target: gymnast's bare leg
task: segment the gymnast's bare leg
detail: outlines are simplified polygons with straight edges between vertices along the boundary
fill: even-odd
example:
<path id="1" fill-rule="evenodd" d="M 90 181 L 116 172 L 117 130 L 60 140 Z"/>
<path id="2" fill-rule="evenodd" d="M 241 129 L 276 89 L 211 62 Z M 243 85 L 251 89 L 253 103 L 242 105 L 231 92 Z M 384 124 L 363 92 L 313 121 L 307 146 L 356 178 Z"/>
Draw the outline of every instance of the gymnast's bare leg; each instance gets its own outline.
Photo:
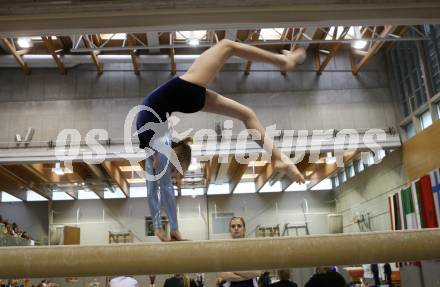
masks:
<path id="1" fill-rule="evenodd" d="M 252 61 L 268 62 L 278 66 L 283 70 L 287 71 L 294 69 L 296 65 L 304 60 L 306 55 L 305 50 L 301 48 L 289 53 L 277 54 L 252 46 L 224 39 L 200 55 L 186 73 L 179 78 L 195 84 L 205 87 L 212 81 L 225 62 L 232 56 L 237 56 Z M 254 111 L 248 107 L 225 97 L 211 90 L 207 90 L 205 104 L 203 111 L 229 116 L 241 120 L 248 129 L 256 129 L 262 136 L 262 140 L 255 141 L 261 146 L 265 148 L 267 152 L 271 153 L 275 169 L 279 172 L 284 173 L 295 182 L 302 183 L 305 181 L 303 176 L 288 156 L 281 153 L 279 149 L 274 146 L 272 141 L 266 134 L 264 128 L 258 119 Z"/>

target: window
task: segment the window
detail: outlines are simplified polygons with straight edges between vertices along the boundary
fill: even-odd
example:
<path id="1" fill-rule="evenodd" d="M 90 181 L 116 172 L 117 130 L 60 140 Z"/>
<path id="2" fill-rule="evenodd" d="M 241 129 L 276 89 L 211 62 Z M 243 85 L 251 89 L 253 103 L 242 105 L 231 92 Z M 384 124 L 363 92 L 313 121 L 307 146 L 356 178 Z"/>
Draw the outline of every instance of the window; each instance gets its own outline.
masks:
<path id="1" fill-rule="evenodd" d="M 265 28 L 260 30 L 259 39 L 260 40 L 266 41 L 267 40 L 280 40 L 283 34 L 284 30 L 284 28 Z"/>
<path id="2" fill-rule="evenodd" d="M 408 116 L 415 110 L 427 101 L 425 86 L 422 75 L 422 67 L 419 59 L 419 55 L 416 44 L 415 42 L 399 42 L 390 50 L 389 55 L 394 82 L 398 100 L 400 104 L 401 111 L 404 117 Z M 415 31 L 411 31 L 406 32 L 411 35 Z"/>
<path id="3" fill-rule="evenodd" d="M 364 169 L 364 165 L 362 161 L 363 160 L 358 160 L 354 162 L 354 164 L 355 172 L 358 173 L 362 172 Z"/>
<path id="4" fill-rule="evenodd" d="M 438 102 L 436 106 L 437 106 L 437 111 L 438 117 L 440 120 L 440 102 Z"/>
<path id="5" fill-rule="evenodd" d="M 338 175 L 339 179 L 340 184 L 341 183 L 344 183 L 347 179 L 345 170 L 341 170 Z"/>
<path id="6" fill-rule="evenodd" d="M 339 186 L 339 181 L 338 176 L 333 176 L 332 179 L 333 187 L 336 188 Z"/>
<path id="7" fill-rule="evenodd" d="M 440 25 L 425 25 L 425 30 L 430 38 L 430 41 L 423 41 L 425 52 L 427 59 L 428 66 L 433 85 L 434 94 L 440 92 Z"/>
<path id="8" fill-rule="evenodd" d="M 355 175 L 355 171 L 354 166 L 355 165 L 351 164 L 347 167 L 346 171 L 348 178 L 350 178 L 354 176 Z"/>
<path id="9" fill-rule="evenodd" d="M 416 132 L 415 133 L 415 129 L 413 124 L 412 122 L 408 124 L 404 127 L 406 133 L 407 139 L 408 139 L 414 136 Z"/>
<path id="10" fill-rule="evenodd" d="M 421 125 L 421 128 L 424 129 L 428 127 L 432 124 L 432 119 L 430 110 L 428 110 L 425 112 L 419 117 Z"/>

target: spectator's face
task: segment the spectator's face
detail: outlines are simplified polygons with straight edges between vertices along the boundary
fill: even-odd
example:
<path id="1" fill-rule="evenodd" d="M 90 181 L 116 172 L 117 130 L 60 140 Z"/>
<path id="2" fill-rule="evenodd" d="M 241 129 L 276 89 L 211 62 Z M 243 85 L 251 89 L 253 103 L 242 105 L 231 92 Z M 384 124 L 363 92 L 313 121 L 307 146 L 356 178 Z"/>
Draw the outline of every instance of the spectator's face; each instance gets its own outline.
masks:
<path id="1" fill-rule="evenodd" d="M 238 218 L 234 219 L 230 222 L 229 230 L 232 238 L 236 239 L 239 238 L 244 238 L 245 236 L 245 227 L 243 226 L 243 222 Z"/>

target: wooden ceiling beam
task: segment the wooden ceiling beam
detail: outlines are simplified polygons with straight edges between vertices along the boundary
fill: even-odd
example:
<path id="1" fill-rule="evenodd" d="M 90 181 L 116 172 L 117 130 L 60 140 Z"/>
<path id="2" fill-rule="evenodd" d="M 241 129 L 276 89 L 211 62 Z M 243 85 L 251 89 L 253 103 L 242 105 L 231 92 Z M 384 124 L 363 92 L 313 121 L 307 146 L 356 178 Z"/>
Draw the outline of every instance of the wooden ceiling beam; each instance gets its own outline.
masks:
<path id="1" fill-rule="evenodd" d="M 33 173 L 27 168 L 23 165 L 6 165 L 2 167 L 7 170 L 9 174 L 13 174 L 15 178 L 20 181 L 28 188 L 42 196 L 46 198 L 46 199 L 50 199 L 50 195 L 44 187 L 47 183 L 46 181 Z"/>
<path id="2" fill-rule="evenodd" d="M 253 41 L 258 41 L 260 34 L 261 30 L 259 28 L 258 30 L 254 30 L 250 35 L 250 41 L 255 42 Z M 245 75 L 249 75 L 250 74 L 250 70 L 252 65 L 252 61 L 248 60 L 246 63 L 244 73 Z"/>
<path id="3" fill-rule="evenodd" d="M 11 41 L 6 38 L 2 38 L 1 40 L 4 45 L 9 51 L 13 56 L 17 62 L 20 66 L 23 71 L 26 75 L 30 75 L 31 71 L 26 62 L 22 59 L 21 54 L 19 54 L 14 46 L 12 41 Z"/>
<path id="4" fill-rule="evenodd" d="M 97 70 L 98 75 L 102 75 L 103 71 L 104 64 L 99 61 L 98 57 L 99 51 L 92 51 L 90 54 L 93 62 Z M 83 38 L 84 43 L 87 49 L 88 48 L 92 48 L 92 42 L 89 38 L 89 35 L 84 35 Z"/>
<path id="5" fill-rule="evenodd" d="M 101 164 L 104 169 L 107 173 L 123 192 L 126 197 L 129 197 L 129 185 L 126 179 L 118 168 L 116 164 L 115 164 L 111 161 L 106 160 L 102 163 Z"/>
<path id="6" fill-rule="evenodd" d="M 64 66 L 61 60 L 59 55 L 57 54 L 55 49 L 54 44 L 51 37 L 50 36 L 48 37 L 43 36 L 41 37 L 46 47 L 53 58 L 61 74 L 64 75 L 66 74 L 66 71 Z"/>
<path id="7" fill-rule="evenodd" d="M 247 170 L 248 164 L 242 164 L 236 161 L 235 157 L 232 157 L 228 172 L 229 180 L 229 188 L 230 194 L 232 194 L 240 181 L 241 181 L 242 177 L 246 170 Z"/>
<path id="8" fill-rule="evenodd" d="M 332 174 L 337 171 L 339 167 L 338 167 L 336 163 L 330 164 L 328 164 L 324 162 L 325 163 L 320 163 L 316 164 L 313 172 L 311 176 L 310 177 L 310 182 L 308 186 L 309 190 L 321 182 L 323 180 L 327 178 Z M 360 151 L 351 151 L 343 155 L 343 159 L 344 167 L 359 154 Z"/>
<path id="9" fill-rule="evenodd" d="M 317 69 L 317 75 L 321 75 L 324 70 L 330 61 L 336 54 L 342 45 L 341 43 L 335 43 L 332 47 L 329 54 L 327 54 L 323 62 L 321 63 L 319 52 L 319 50 L 316 51 L 315 57 L 317 57 L 317 61 L 316 63 L 318 64 Z M 344 39 L 344 38 L 350 27 L 344 27 L 343 31 L 338 39 Z M 335 26 L 335 30 L 332 37 L 335 41 L 336 40 L 337 34 L 337 29 Z"/>
<path id="10" fill-rule="evenodd" d="M 137 61 L 137 54 L 135 50 L 130 50 L 130 54 L 134 71 L 134 72 L 136 75 L 140 75 L 139 65 Z M 136 41 L 133 36 L 128 34 L 127 37 L 127 45 L 130 46 L 134 46 L 136 45 Z"/>
<path id="11" fill-rule="evenodd" d="M 369 49 L 367 54 L 363 57 L 362 58 L 359 63 L 355 64 L 352 68 L 352 71 L 353 75 L 357 75 L 361 69 L 379 50 L 385 43 L 384 41 L 378 41 L 373 43 Z M 380 33 L 380 37 L 386 37 L 388 34 L 393 32 L 397 27 L 396 26 L 388 25 L 390 26 L 385 26 L 384 30 Z"/>
<path id="12" fill-rule="evenodd" d="M 73 168 L 76 174 L 81 178 L 83 182 L 87 182 L 86 183 L 91 181 L 100 180 L 100 179 L 96 174 L 95 172 L 91 170 L 90 165 L 84 162 L 74 162 L 73 164 Z M 93 191 L 100 199 L 104 199 L 104 192 L 95 190 L 92 189 L 92 193 Z"/>

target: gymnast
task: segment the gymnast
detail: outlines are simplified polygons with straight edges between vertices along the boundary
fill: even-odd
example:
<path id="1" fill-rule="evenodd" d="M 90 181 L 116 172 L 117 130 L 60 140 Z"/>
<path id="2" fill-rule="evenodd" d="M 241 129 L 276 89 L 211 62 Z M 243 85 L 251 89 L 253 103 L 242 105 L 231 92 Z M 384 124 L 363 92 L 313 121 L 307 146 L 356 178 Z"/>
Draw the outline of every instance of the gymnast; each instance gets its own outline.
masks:
<path id="1" fill-rule="evenodd" d="M 172 143 L 163 123 L 167 121 L 167 116 L 173 112 L 194 113 L 200 111 L 208 112 L 232 117 L 241 120 L 248 129 L 256 130 L 260 135 L 260 139 L 255 141 L 271 155 L 273 165 L 276 172 L 281 175 L 286 175 L 292 180 L 299 183 L 304 183 L 304 178 L 291 159 L 274 146 L 272 140 L 266 135 L 265 130 L 252 109 L 235 101 L 225 97 L 207 88 L 225 62 L 232 56 L 236 56 L 252 61 L 267 62 L 279 66 L 282 71 L 288 71 L 294 69 L 296 65 L 302 63 L 306 57 L 306 51 L 301 47 L 292 52 L 284 50 L 282 54 L 273 53 L 253 46 L 245 44 L 223 39 L 200 55 L 185 74 L 179 77 L 175 77 L 158 87 L 143 100 L 142 105 L 147 108 L 140 111 L 137 117 L 137 132 L 140 142 L 140 148 L 147 150 L 147 157 L 145 163 L 146 174 L 155 174 L 160 171 L 160 180 L 149 180 L 147 175 L 148 201 L 156 236 L 162 241 L 174 240 L 178 241 L 183 240 L 178 228 L 175 201 L 170 168 L 169 159 L 175 164 L 180 173 L 188 168 L 191 158 L 191 151 L 188 138 L 178 143 Z M 170 239 L 166 235 L 161 223 L 160 208 L 161 201 L 166 209 L 170 224 Z M 156 123 L 160 128 L 161 132 L 157 133 L 150 129 Z"/>

